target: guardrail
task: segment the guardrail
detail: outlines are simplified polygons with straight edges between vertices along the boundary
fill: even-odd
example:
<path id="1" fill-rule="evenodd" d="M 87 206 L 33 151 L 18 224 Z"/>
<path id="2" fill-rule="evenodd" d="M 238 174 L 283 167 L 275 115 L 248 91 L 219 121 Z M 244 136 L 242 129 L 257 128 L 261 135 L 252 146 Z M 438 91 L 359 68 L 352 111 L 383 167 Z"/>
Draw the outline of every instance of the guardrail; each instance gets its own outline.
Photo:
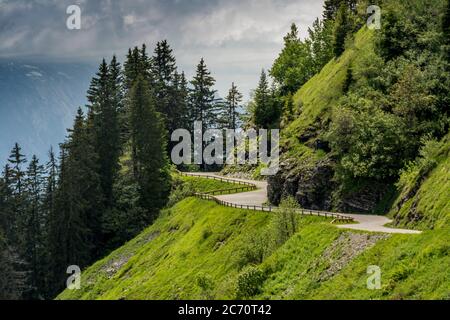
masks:
<path id="1" fill-rule="evenodd" d="M 184 176 L 191 176 L 222 181 L 225 182 L 230 182 L 245 185 L 244 187 L 211 191 L 207 193 L 192 193 L 192 196 L 205 200 L 215 201 L 217 204 L 228 207 L 248 210 L 268 212 L 274 212 L 279 210 L 279 208 L 270 206 L 246 205 L 236 204 L 218 199 L 215 195 L 218 194 L 235 193 L 241 191 L 251 191 L 257 189 L 256 185 L 246 182 L 233 179 L 219 177 L 208 175 L 203 175 L 180 172 L 178 173 Z M 355 221 L 352 217 L 347 216 L 343 214 L 323 211 L 304 209 L 295 209 L 295 211 L 304 216 L 319 216 L 327 218 L 333 218 L 332 223 L 341 222 L 346 223 Z"/>
<path id="2" fill-rule="evenodd" d="M 230 182 L 236 184 L 244 185 L 254 187 L 255 189 L 258 188 L 254 184 L 247 182 L 234 179 L 227 178 L 223 177 L 219 177 L 211 175 L 204 175 L 192 173 L 187 173 L 179 171 L 178 172 L 179 174 L 186 177 L 197 177 L 210 179 L 223 182 Z"/>

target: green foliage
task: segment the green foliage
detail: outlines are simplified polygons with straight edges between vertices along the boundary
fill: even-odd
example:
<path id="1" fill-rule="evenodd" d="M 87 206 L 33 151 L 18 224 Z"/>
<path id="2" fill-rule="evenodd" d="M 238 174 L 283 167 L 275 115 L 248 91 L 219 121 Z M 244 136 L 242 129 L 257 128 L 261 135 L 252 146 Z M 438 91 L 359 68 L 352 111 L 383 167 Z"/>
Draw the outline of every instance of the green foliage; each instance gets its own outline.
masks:
<path id="1" fill-rule="evenodd" d="M 190 108 L 190 125 L 192 128 L 195 121 L 201 121 L 204 129 L 212 127 L 217 120 L 215 110 L 215 94 L 216 92 L 213 88 L 215 81 L 207 67 L 203 57 L 197 67 L 196 74 L 191 82 L 192 89 L 189 94 Z"/>
<path id="2" fill-rule="evenodd" d="M 255 212 L 222 207 L 210 202 L 189 198 L 179 203 L 139 236 L 83 272 L 85 285 L 79 290 L 63 292 L 57 299 L 174 299 L 235 299 L 238 292 L 241 298 L 272 299 L 445 299 L 448 295 L 448 249 L 449 235 L 448 228 L 418 235 L 391 235 L 367 248 L 360 254 L 348 259 L 339 260 L 339 268 L 335 269 L 334 259 L 323 258 L 334 252 L 339 257 L 348 255 L 354 248 L 345 241 L 338 241 L 342 234 L 350 232 L 334 227 L 320 217 L 305 217 L 300 220 L 296 234 L 272 253 L 264 257 L 262 264 L 257 262 L 243 269 L 235 253 L 246 244 L 251 233 L 264 236 L 273 216 L 267 213 Z M 367 268 L 371 265 L 381 266 L 383 290 L 367 290 Z M 351 233 L 365 240 L 365 233 Z M 330 270 L 335 270 L 332 277 L 324 277 Z M 215 235 L 228 233 L 226 239 Z M 206 229 L 210 236 L 202 238 Z"/>
<path id="3" fill-rule="evenodd" d="M 295 234 L 297 230 L 298 220 L 299 215 L 296 210 L 300 208 L 295 198 L 289 197 L 282 200 L 280 204 L 279 208 L 275 214 L 273 230 L 274 234 L 274 242 L 277 247 L 282 245 L 291 237 Z"/>
<path id="4" fill-rule="evenodd" d="M 252 111 L 253 113 L 253 122 L 256 127 L 259 128 L 269 129 L 277 127 L 280 116 L 280 111 L 279 105 L 277 102 L 275 90 L 274 88 L 269 88 L 269 84 L 266 73 L 263 69 L 262 71 L 258 87 L 254 93 L 254 106 Z"/>
<path id="5" fill-rule="evenodd" d="M 333 52 L 335 57 L 339 57 L 345 50 L 345 45 L 346 39 L 349 34 L 353 29 L 352 20 L 349 10 L 346 4 L 342 3 L 339 8 L 337 13 L 335 22 L 334 26 L 333 39 Z"/>
<path id="6" fill-rule="evenodd" d="M 201 295 L 203 296 L 203 299 L 212 299 L 212 293 L 214 289 L 215 288 L 214 283 L 211 278 L 207 275 L 203 274 L 200 274 L 197 278 L 197 285 L 201 291 Z"/>
<path id="7" fill-rule="evenodd" d="M 406 139 L 404 135 L 404 129 L 399 118 L 384 112 L 377 109 L 369 111 L 355 111 L 343 108 L 336 114 L 331 127 L 328 138 L 334 151 L 341 157 L 341 163 L 342 169 L 354 178 L 373 178 L 379 180 L 395 177 L 404 164 L 398 159 L 404 159 Z M 356 110 L 364 110 L 366 101 L 357 100 L 357 106 L 353 105 Z"/>
<path id="8" fill-rule="evenodd" d="M 411 162 L 403 169 L 397 186 L 401 192 L 396 202 L 391 211 L 391 214 L 394 218 L 396 225 L 405 227 L 422 229 L 439 229 L 446 228 L 450 220 L 449 210 L 450 202 L 450 196 L 447 191 L 450 187 L 450 183 L 448 177 L 450 165 L 449 154 L 450 147 L 448 134 L 442 141 L 438 142 L 435 140 L 423 140 L 423 146 L 420 151 L 420 156 L 415 161 Z"/>
<path id="9" fill-rule="evenodd" d="M 168 170 L 168 161 L 166 153 L 166 132 L 160 114 L 156 111 L 155 102 L 148 88 L 148 84 L 142 77 L 138 77 L 129 94 L 129 102 L 133 168 L 133 173 L 139 187 L 141 206 L 150 212 L 147 222 L 151 222 L 157 214 L 157 210 L 163 207 L 167 202 L 170 190 L 170 176 Z"/>
<path id="10" fill-rule="evenodd" d="M 236 286 L 236 299 L 243 299 L 252 297 L 258 294 L 263 283 L 265 278 L 263 273 L 258 267 L 250 266 L 242 271 L 238 276 Z"/>
<path id="11" fill-rule="evenodd" d="M 281 95 L 286 95 L 290 92 L 293 93 L 305 83 L 327 63 L 332 57 L 331 47 L 330 43 L 331 37 L 331 23 L 325 23 L 317 19 L 313 24 L 312 28 L 308 28 L 308 37 L 305 41 L 301 41 L 299 37 L 297 28 L 295 24 L 292 25 L 290 33 L 284 38 L 285 45 L 282 51 L 274 63 L 269 73 L 280 86 Z"/>
<path id="12" fill-rule="evenodd" d="M 238 109 L 240 106 L 241 101 L 242 103 L 243 95 L 239 91 L 236 85 L 233 82 L 231 87 L 226 98 L 224 109 L 222 117 L 221 122 L 225 128 L 230 129 L 238 129 L 238 124 L 239 114 Z"/>

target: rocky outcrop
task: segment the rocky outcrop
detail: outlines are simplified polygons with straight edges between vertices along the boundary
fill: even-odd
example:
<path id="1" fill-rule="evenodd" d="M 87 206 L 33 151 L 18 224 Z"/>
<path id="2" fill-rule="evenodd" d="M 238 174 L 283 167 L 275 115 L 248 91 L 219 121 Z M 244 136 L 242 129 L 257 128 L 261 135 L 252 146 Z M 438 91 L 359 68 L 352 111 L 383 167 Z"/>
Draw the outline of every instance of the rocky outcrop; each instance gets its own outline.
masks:
<path id="1" fill-rule="evenodd" d="M 271 203 L 278 205 L 283 197 L 289 196 L 293 196 L 302 207 L 305 208 L 320 210 L 331 210 L 331 204 L 332 194 L 334 187 L 332 181 L 334 173 L 334 163 L 328 159 L 324 159 L 314 163 L 306 163 L 300 164 L 293 161 L 287 161 L 281 164 L 281 169 L 278 174 L 269 178 L 268 196 Z"/>
<path id="2" fill-rule="evenodd" d="M 331 158 L 324 158 L 315 162 L 311 161 L 302 163 L 294 161 L 293 159 L 282 162 L 280 169 L 277 175 L 273 176 L 268 179 L 268 194 L 269 200 L 273 205 L 278 205 L 283 198 L 287 196 L 291 196 L 295 198 L 302 208 L 318 210 L 325 210 L 345 212 L 368 213 L 372 213 L 389 191 L 390 183 L 365 181 L 366 182 L 354 187 L 352 191 L 344 192 L 339 184 L 334 181 L 335 168 L 336 164 Z"/>

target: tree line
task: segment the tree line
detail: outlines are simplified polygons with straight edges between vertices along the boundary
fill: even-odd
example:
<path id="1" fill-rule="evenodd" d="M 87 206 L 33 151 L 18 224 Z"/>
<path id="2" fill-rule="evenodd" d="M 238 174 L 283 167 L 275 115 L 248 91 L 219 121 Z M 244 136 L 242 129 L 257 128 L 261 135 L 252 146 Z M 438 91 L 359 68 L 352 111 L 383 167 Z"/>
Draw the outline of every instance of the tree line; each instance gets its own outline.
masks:
<path id="1" fill-rule="evenodd" d="M 178 71 L 175 57 L 167 41 L 159 41 L 152 56 L 148 54 L 146 46 L 130 48 L 122 67 L 115 56 L 108 63 L 104 58 L 87 92 L 87 106 L 78 109 L 73 125 L 57 154 L 51 149 L 46 163 L 41 163 L 35 155 L 28 162 L 19 145 L 15 144 L 4 168 L 0 180 L 0 298 L 7 299 L 39 299 L 52 298 L 65 287 L 68 267 L 74 265 L 84 268 L 133 237 L 154 221 L 167 202 L 171 187 L 170 163 L 167 155 L 171 145 L 169 133 L 181 127 L 192 130 L 194 121 L 202 121 L 204 128 L 237 128 L 242 95 L 234 83 L 225 99 L 219 99 L 214 89 L 215 81 L 203 58 L 198 65 L 194 77 L 189 83 L 184 73 Z"/>

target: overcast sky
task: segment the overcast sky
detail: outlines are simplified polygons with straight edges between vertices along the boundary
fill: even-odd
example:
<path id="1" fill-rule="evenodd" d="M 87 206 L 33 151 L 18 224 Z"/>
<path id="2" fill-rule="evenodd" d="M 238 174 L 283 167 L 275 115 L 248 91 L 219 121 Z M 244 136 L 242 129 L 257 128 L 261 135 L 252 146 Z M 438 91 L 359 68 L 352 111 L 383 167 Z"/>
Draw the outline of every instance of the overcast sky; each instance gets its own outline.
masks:
<path id="1" fill-rule="evenodd" d="M 302 36 L 306 35 L 307 27 L 311 25 L 315 18 L 321 16 L 323 0 L 125 0 L 0 0 L 0 57 L 38 56 L 42 59 L 55 58 L 79 61 L 99 62 L 102 57 L 110 57 L 115 52 L 121 59 L 129 47 L 146 43 L 151 51 L 158 40 L 167 39 L 174 50 L 179 68 L 185 71 L 191 77 L 200 58 L 204 57 L 217 82 L 216 88 L 223 96 L 234 80 L 246 97 L 255 86 L 262 68 L 269 68 L 283 46 L 283 37 L 289 30 L 290 24 L 294 22 L 298 25 Z M 73 4 L 79 5 L 82 11 L 81 30 L 68 30 L 66 26 L 67 15 L 66 8 Z"/>

